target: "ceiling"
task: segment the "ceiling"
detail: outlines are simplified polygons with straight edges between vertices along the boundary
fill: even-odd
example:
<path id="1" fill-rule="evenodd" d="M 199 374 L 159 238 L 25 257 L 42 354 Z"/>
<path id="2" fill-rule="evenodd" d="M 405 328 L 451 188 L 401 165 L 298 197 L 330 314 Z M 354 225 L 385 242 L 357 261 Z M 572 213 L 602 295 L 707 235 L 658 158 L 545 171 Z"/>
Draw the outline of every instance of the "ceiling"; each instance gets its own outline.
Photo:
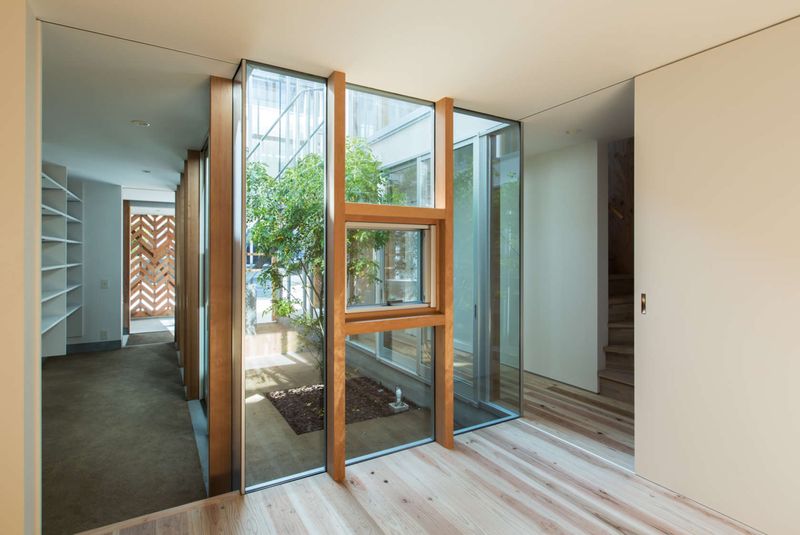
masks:
<path id="1" fill-rule="evenodd" d="M 67 166 L 70 176 L 139 188 L 174 189 L 179 180 L 187 149 L 201 149 L 208 131 L 209 74 L 230 77 L 234 74 L 236 65 L 67 28 L 46 24 L 42 28 L 43 124 L 42 159 Z M 149 127 L 133 126 L 131 120 L 141 120 L 151 123 Z"/>
<path id="2" fill-rule="evenodd" d="M 343 70 L 352 83 L 430 100 L 452 95 L 458 107 L 524 121 L 526 153 L 562 147 L 588 139 L 613 139 L 629 136 L 633 126 L 633 83 L 618 83 L 669 62 L 799 14 L 797 0 L 741 1 L 718 0 L 655 2 L 636 0 L 509 0 L 491 5 L 479 0 L 380 2 L 373 0 L 192 0 L 112 2 L 105 0 L 31 0 L 37 18 L 54 24 L 43 24 L 43 159 L 66 165 L 73 176 L 138 188 L 175 189 L 187 148 L 200 149 L 208 130 L 208 75 L 232 77 L 240 57 L 326 77 L 333 70 Z M 146 129 L 129 122 L 138 118 L 152 124 Z"/>
<path id="3" fill-rule="evenodd" d="M 530 117 L 523 122 L 524 133 L 524 149 L 527 156 L 558 149 L 591 140 L 613 141 L 634 136 L 634 81 L 627 81 L 542 112 Z"/>
<path id="4" fill-rule="evenodd" d="M 246 58 L 323 76 L 335 69 L 346 72 L 350 82 L 430 100 L 452 95 L 459 106 L 514 119 L 520 118 L 766 26 L 800 14 L 798 0 L 674 0 L 667 2 L 635 0 L 513 0 L 492 3 L 481 0 L 407 0 L 400 2 L 365 0 L 139 0 L 135 2 L 110 2 L 106 0 L 30 0 L 35 14 L 42 19 L 233 62 Z"/>

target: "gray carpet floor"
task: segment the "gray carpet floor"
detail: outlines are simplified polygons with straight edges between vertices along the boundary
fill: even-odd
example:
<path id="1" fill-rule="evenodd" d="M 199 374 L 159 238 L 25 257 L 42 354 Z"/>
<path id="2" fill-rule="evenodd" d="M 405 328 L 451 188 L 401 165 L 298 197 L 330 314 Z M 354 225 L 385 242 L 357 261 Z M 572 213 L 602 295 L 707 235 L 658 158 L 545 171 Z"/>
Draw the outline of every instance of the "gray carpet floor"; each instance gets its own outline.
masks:
<path id="1" fill-rule="evenodd" d="M 180 383 L 175 351 L 171 344 L 157 344 L 86 354 L 78 354 L 45 359 L 42 371 L 42 420 L 43 534 L 73 533 L 205 498 L 205 490 L 189 412 Z"/>

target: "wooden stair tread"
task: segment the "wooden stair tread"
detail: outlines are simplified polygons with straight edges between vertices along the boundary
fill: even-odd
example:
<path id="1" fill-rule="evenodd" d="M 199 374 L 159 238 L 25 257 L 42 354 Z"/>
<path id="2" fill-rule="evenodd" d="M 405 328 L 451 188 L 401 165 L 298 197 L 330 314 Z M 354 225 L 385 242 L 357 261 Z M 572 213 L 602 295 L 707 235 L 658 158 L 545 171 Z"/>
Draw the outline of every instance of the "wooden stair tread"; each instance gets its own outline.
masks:
<path id="1" fill-rule="evenodd" d="M 633 274 L 609 274 L 609 280 L 632 280 L 633 278 Z"/>
<path id="2" fill-rule="evenodd" d="M 627 345 L 615 345 L 611 344 L 604 347 L 604 351 L 607 353 L 613 353 L 629 355 L 634 355 L 634 347 Z"/>
<path id="3" fill-rule="evenodd" d="M 626 321 L 613 321 L 608 323 L 608 329 L 634 329 L 634 320 L 628 320 Z"/>
<path id="4" fill-rule="evenodd" d="M 604 379 L 633 387 L 634 385 L 634 372 L 631 370 L 626 370 L 608 369 L 598 371 L 598 376 L 602 379 Z"/>
<path id="5" fill-rule="evenodd" d="M 613 295 L 608 297 L 608 301 L 609 305 L 618 304 L 633 304 L 633 295 Z"/>

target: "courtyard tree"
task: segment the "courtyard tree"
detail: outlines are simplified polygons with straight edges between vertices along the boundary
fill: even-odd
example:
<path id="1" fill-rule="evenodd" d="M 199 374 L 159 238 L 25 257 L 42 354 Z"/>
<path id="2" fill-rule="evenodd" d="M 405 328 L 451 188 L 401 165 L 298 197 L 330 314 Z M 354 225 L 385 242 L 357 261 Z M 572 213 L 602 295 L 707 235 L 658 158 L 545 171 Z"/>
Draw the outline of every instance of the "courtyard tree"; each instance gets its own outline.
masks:
<path id="1" fill-rule="evenodd" d="M 271 286 L 273 296 L 270 311 L 275 317 L 288 319 L 302 335 L 305 347 L 321 364 L 324 353 L 324 331 L 325 321 L 323 276 L 325 264 L 325 186 L 323 158 L 317 154 L 310 154 L 300 158 L 280 176 L 272 176 L 265 165 L 259 162 L 249 162 L 246 171 L 246 221 L 249 237 L 255 249 L 266 260 L 257 277 L 258 283 L 265 289 Z M 348 138 L 346 144 L 346 201 L 381 204 L 397 203 L 403 200 L 391 188 L 387 177 L 381 170 L 381 164 L 364 139 Z M 382 248 L 388 237 L 386 232 L 363 230 L 348 233 L 347 254 L 347 270 L 350 281 L 376 282 L 380 280 L 379 265 L 371 252 Z M 299 276 L 302 280 L 301 288 L 291 288 L 291 276 Z"/>

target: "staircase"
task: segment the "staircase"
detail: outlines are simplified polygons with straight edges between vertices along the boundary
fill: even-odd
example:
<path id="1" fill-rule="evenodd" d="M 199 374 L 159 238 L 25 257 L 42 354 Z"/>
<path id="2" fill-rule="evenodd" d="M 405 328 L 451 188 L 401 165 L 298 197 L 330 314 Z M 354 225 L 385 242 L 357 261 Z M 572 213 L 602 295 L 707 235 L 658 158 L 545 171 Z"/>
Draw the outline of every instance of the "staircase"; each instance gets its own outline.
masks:
<path id="1" fill-rule="evenodd" d="M 608 397 L 622 401 L 633 403 L 634 393 L 634 329 L 633 316 L 634 312 L 633 285 L 633 276 L 629 274 L 614 274 L 609 276 L 608 345 L 604 348 L 606 360 L 605 368 L 598 372 L 599 379 L 600 393 Z"/>

